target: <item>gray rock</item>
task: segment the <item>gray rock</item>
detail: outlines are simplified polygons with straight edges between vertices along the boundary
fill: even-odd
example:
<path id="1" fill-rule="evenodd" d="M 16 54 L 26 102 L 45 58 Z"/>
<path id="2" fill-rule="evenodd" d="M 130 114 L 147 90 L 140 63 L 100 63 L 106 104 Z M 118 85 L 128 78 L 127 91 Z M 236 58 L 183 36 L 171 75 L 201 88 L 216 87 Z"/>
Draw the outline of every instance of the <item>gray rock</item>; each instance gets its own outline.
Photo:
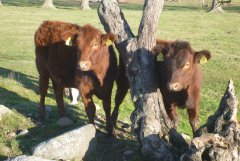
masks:
<path id="1" fill-rule="evenodd" d="M 14 158 L 11 158 L 4 161 L 55 161 L 53 160 L 49 160 L 34 156 L 32 156 L 20 155 L 22 156 L 18 156 Z"/>
<path id="2" fill-rule="evenodd" d="M 32 152 L 34 156 L 38 156 L 47 159 L 56 159 L 71 160 L 73 159 L 80 160 L 84 158 L 88 158 L 88 156 L 95 151 L 96 147 L 97 141 L 95 137 L 96 130 L 94 126 L 91 124 L 90 124 L 80 127 L 56 137 L 39 144 L 34 147 L 33 146 Z"/>
<path id="3" fill-rule="evenodd" d="M 11 115 L 12 111 L 10 109 L 3 105 L 0 105 L 0 121 L 2 117 L 2 116 L 7 113 L 10 113 Z"/>
<path id="4" fill-rule="evenodd" d="M 20 131 L 16 134 L 19 136 L 23 136 L 28 135 L 29 131 L 26 129 L 22 129 L 24 130 L 18 130 Z"/>
<path id="5" fill-rule="evenodd" d="M 73 124 L 73 121 L 67 117 L 62 117 L 57 121 L 57 125 L 64 127 L 65 126 L 69 126 Z"/>

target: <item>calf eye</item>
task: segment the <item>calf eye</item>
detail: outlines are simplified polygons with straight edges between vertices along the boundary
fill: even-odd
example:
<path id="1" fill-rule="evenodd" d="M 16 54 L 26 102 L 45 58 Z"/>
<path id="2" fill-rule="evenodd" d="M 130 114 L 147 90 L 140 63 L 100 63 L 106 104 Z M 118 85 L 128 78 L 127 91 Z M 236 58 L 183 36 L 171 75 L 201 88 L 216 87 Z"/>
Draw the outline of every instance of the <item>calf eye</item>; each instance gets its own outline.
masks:
<path id="1" fill-rule="evenodd" d="M 99 48 L 98 47 L 98 43 L 94 43 L 92 48 L 95 49 Z"/>
<path id="2" fill-rule="evenodd" d="M 190 67 L 190 63 L 188 61 L 183 67 L 183 69 L 188 69 Z"/>

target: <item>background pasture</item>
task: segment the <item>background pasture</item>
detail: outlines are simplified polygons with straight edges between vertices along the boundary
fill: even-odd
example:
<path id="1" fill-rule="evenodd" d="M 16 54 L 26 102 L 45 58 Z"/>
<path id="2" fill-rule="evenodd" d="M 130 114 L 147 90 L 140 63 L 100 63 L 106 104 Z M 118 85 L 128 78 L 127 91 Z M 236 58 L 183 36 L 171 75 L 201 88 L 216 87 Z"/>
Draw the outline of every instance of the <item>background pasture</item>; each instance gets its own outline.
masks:
<path id="1" fill-rule="evenodd" d="M 56 0 L 54 3 L 58 9 L 52 10 L 44 9 L 40 8 L 43 2 L 31 0 L 3 0 L 4 7 L 0 7 L 0 103 L 14 110 L 14 116 L 5 116 L 0 123 L 0 160 L 9 156 L 13 156 L 21 154 L 29 154 L 32 146 L 45 140 L 78 126 L 86 123 L 87 119 L 82 105 L 74 106 L 67 105 L 71 117 L 75 124 L 68 128 L 62 129 L 56 125 L 58 114 L 52 88 L 50 86 L 46 101 L 46 104 L 53 108 L 46 125 L 38 125 L 36 121 L 36 114 L 39 100 L 38 89 L 38 75 L 35 66 L 34 44 L 33 39 L 34 33 L 43 20 L 55 20 L 71 22 L 81 25 L 88 23 L 103 30 L 97 14 L 97 4 L 90 4 L 93 10 L 79 10 L 80 2 L 72 0 Z M 202 125 L 206 120 L 216 109 L 227 85 L 228 79 L 233 79 L 238 99 L 240 96 L 240 25 L 240 0 L 233 0 L 232 5 L 227 5 L 223 7 L 226 12 L 221 14 L 210 13 L 206 12 L 208 8 L 202 6 L 200 1 L 166 2 L 162 13 L 160 17 L 159 25 L 157 31 L 157 37 L 164 39 L 178 39 L 190 41 L 195 50 L 209 49 L 212 54 L 212 59 L 206 64 L 202 65 L 203 76 L 202 95 L 200 115 L 200 121 Z M 135 141 L 129 131 L 125 132 L 117 130 L 118 139 L 110 140 L 107 138 L 100 139 L 97 153 L 93 155 L 92 160 L 116 160 L 121 153 L 123 149 L 133 148 Z M 121 4 L 122 9 L 134 33 L 137 34 L 142 12 L 142 4 L 137 1 L 137 3 L 127 3 Z M 130 123 L 129 118 L 133 107 L 129 93 L 120 109 L 120 120 Z M 191 135 L 191 129 L 188 123 L 188 118 L 185 110 L 180 110 L 180 125 L 178 130 L 186 134 Z M 29 128 L 29 135 L 15 138 L 8 137 L 9 132 L 15 132 L 19 129 L 24 129 Z M 96 112 L 104 118 L 103 109 Z M 10 152 L 3 151 L 6 147 L 10 148 Z M 101 102 L 95 98 L 96 102 L 101 106 Z M 131 160 L 139 160 L 137 155 Z M 117 144 L 113 147 L 112 141 Z M 70 102 L 66 97 L 65 102 Z M 113 94 L 115 96 L 115 88 Z"/>

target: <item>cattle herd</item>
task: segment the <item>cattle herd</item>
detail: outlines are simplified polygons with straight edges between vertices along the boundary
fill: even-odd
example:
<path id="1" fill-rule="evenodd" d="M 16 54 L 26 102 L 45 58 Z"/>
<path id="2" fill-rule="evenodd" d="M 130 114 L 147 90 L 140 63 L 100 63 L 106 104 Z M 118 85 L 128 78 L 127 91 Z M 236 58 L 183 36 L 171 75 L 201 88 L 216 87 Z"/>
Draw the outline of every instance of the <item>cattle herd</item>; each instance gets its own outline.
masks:
<path id="1" fill-rule="evenodd" d="M 88 117 L 89 123 L 94 124 L 94 120 L 96 109 L 92 96 L 95 95 L 102 101 L 106 117 L 106 127 L 109 135 L 115 134 L 113 128 L 116 124 L 118 116 L 119 107 L 124 99 L 129 88 L 128 80 L 125 74 L 125 67 L 121 60 L 117 64 L 117 58 L 112 43 L 116 40 L 116 36 L 111 33 L 104 34 L 98 29 L 90 25 L 81 26 L 69 23 L 56 21 L 44 21 L 37 30 L 34 37 L 36 58 L 36 65 L 39 75 L 40 104 L 39 107 L 39 118 L 44 121 L 45 115 L 45 99 L 49 84 L 49 79 L 51 79 L 55 95 L 60 117 L 66 116 L 66 110 L 64 106 L 63 94 L 65 88 L 75 88 L 79 90 L 80 96 L 84 104 L 86 113 Z M 174 41 L 156 40 L 156 45 L 151 52 L 157 56 L 161 53 L 165 61 L 157 61 L 157 70 L 159 81 L 159 87 L 162 94 L 165 107 L 169 117 L 173 122 L 174 126 L 177 127 L 178 121 L 178 116 L 176 111 L 176 107 L 187 108 L 189 119 L 193 132 L 198 128 L 198 118 L 200 95 L 201 74 L 199 64 L 205 62 L 212 57 L 210 52 L 206 50 L 195 52 L 187 41 Z M 114 81 L 117 83 L 117 91 L 115 97 L 115 107 L 111 114 L 111 98 Z"/>

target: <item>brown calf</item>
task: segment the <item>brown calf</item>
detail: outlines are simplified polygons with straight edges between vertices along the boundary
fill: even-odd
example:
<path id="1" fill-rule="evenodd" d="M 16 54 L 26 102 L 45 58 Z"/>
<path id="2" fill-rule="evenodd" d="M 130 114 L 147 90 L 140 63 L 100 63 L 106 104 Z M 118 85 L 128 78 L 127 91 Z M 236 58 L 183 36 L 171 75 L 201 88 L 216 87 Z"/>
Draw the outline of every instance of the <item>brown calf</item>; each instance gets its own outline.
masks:
<path id="1" fill-rule="evenodd" d="M 94 123 L 95 110 L 95 106 L 92 99 L 92 95 L 96 95 L 99 99 L 103 100 L 103 105 L 106 116 L 107 132 L 112 135 L 113 129 L 110 116 L 111 108 L 111 96 L 113 85 L 117 71 L 117 61 L 115 53 L 112 46 L 108 46 L 110 42 L 115 41 L 115 35 L 110 33 L 104 34 L 99 30 L 89 25 L 81 27 L 77 25 L 68 23 L 53 21 L 44 21 L 35 33 L 36 59 L 36 64 L 39 74 L 40 103 L 39 110 L 39 115 L 42 120 L 45 116 L 45 97 L 47 93 L 49 77 L 52 81 L 60 116 L 65 116 L 66 112 L 64 107 L 63 96 L 63 91 L 65 87 L 74 87 L 79 89 L 84 105 L 90 123 Z"/>
<path id="2" fill-rule="evenodd" d="M 178 116 L 176 111 L 176 107 L 184 108 L 185 107 L 187 108 L 189 117 L 190 124 L 194 133 L 199 125 L 198 118 L 200 95 L 201 78 L 201 73 L 199 65 L 201 62 L 205 62 L 211 58 L 210 52 L 206 50 L 195 52 L 191 47 L 189 43 L 185 41 L 176 41 L 170 42 L 161 40 L 157 40 L 157 45 L 153 48 L 153 52 L 157 54 L 162 53 L 164 58 L 164 62 L 158 62 L 159 84 L 166 110 L 170 119 L 173 121 L 175 128 L 178 124 Z"/>
<path id="3" fill-rule="evenodd" d="M 200 61 L 207 61 L 211 56 L 210 52 L 206 50 L 195 52 L 191 47 L 189 43 L 184 41 L 173 41 L 173 42 L 162 40 L 157 40 L 156 45 L 153 49 L 153 52 L 157 55 L 162 52 L 165 61 L 158 61 L 157 66 L 159 78 L 159 87 L 161 91 L 166 110 L 170 119 L 173 121 L 175 128 L 178 124 L 178 116 L 176 110 L 176 106 L 181 108 L 186 107 L 188 111 L 189 119 L 193 132 L 197 129 L 198 125 L 198 114 L 199 108 L 200 94 L 201 74 L 199 65 Z M 119 107 L 123 100 L 129 88 L 129 84 L 125 75 L 125 68 L 120 68 L 121 71 L 117 81 L 118 88 L 115 108 L 112 114 L 113 121 L 115 125 L 118 115 L 118 111 Z"/>

